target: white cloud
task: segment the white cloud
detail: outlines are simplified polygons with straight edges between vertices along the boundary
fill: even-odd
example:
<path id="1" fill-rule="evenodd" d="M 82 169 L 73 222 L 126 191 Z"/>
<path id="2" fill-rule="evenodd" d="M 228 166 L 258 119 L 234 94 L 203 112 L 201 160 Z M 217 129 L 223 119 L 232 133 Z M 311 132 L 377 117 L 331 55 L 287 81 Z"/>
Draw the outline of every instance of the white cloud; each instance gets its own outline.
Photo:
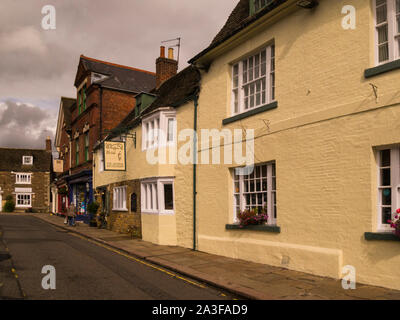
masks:
<path id="1" fill-rule="evenodd" d="M 44 55 L 47 51 L 46 46 L 41 36 L 41 34 L 38 30 L 31 26 L 25 26 L 27 27 L 22 27 L 12 32 L 7 33 L 3 33 L 0 37 L 0 52 L 4 53 L 8 53 L 23 52 L 32 54 Z"/>

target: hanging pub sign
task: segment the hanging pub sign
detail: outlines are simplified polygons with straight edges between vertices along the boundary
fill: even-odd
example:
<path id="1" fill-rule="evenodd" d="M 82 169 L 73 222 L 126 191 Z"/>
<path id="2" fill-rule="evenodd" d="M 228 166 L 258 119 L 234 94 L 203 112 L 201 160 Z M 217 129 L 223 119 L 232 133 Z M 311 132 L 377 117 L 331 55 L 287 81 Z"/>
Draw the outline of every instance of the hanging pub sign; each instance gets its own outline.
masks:
<path id="1" fill-rule="evenodd" d="M 125 142 L 105 141 L 104 144 L 104 171 L 126 171 L 126 161 L 125 146 Z"/>
<path id="2" fill-rule="evenodd" d="M 53 162 L 53 171 L 57 173 L 62 173 L 64 172 L 63 167 L 63 160 L 55 159 Z"/>

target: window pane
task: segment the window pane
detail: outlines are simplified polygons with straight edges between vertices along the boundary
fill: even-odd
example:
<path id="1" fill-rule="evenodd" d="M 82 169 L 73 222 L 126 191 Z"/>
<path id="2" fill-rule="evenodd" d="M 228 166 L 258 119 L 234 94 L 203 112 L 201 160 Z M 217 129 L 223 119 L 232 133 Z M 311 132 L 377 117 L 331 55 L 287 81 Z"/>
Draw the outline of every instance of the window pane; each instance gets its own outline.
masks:
<path id="1" fill-rule="evenodd" d="M 266 52 L 264 49 L 261 53 L 261 76 L 264 76 L 266 73 Z"/>
<path id="2" fill-rule="evenodd" d="M 390 153 L 391 155 L 391 150 L 387 149 L 389 150 L 382 150 L 381 153 L 381 167 L 390 167 L 391 162 L 391 158 Z"/>
<path id="3" fill-rule="evenodd" d="M 170 142 L 174 141 L 174 121 L 176 120 L 172 119 L 168 119 L 168 142 Z"/>
<path id="4" fill-rule="evenodd" d="M 381 169 L 381 186 L 391 186 L 391 170 L 389 169 Z"/>
<path id="5" fill-rule="evenodd" d="M 381 27 L 380 27 L 376 30 L 378 30 L 378 42 L 379 44 L 383 44 L 387 42 L 388 40 L 388 26 L 386 25 Z"/>
<path id="6" fill-rule="evenodd" d="M 250 82 L 251 81 L 253 80 L 253 58 L 252 56 L 249 60 L 248 77 Z"/>
<path id="7" fill-rule="evenodd" d="M 382 205 L 391 205 L 391 189 L 389 188 L 385 189 L 383 189 L 382 192 Z"/>
<path id="8" fill-rule="evenodd" d="M 387 9 L 386 0 L 377 0 L 376 4 L 377 4 L 376 12 L 376 16 L 377 24 L 379 24 L 387 21 Z"/>
<path id="9" fill-rule="evenodd" d="M 382 210 L 382 224 L 388 224 L 388 220 L 391 220 L 392 219 L 391 208 L 389 207 L 383 207 Z"/>
<path id="10" fill-rule="evenodd" d="M 164 184 L 164 198 L 165 210 L 173 210 L 173 189 L 172 184 Z"/>

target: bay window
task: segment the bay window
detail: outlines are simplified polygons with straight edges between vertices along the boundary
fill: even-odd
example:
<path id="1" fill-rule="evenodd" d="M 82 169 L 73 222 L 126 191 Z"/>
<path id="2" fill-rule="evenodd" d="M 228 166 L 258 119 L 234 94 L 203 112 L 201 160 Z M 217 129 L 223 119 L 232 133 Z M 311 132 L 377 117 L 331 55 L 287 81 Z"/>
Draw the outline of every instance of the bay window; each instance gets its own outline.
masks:
<path id="1" fill-rule="evenodd" d="M 17 173 L 16 176 L 16 184 L 31 184 L 31 173 Z"/>
<path id="2" fill-rule="evenodd" d="M 375 10 L 376 47 L 376 55 L 378 64 L 389 62 L 400 58 L 400 0 L 374 0 Z"/>
<path id="3" fill-rule="evenodd" d="M 240 212 L 249 209 L 258 209 L 259 213 L 264 207 L 267 211 L 268 217 L 268 224 L 272 225 L 276 224 L 277 215 L 276 202 L 276 174 L 275 163 L 268 164 L 256 165 L 253 172 L 248 175 L 240 175 L 235 169 L 233 173 L 234 187 L 234 222 L 238 222 L 237 215 Z"/>
<path id="4" fill-rule="evenodd" d="M 232 110 L 233 114 L 239 114 L 275 101 L 275 45 L 271 45 L 257 53 L 240 61 L 232 66 Z"/>
<path id="5" fill-rule="evenodd" d="M 113 211 L 127 211 L 127 195 L 126 191 L 127 187 L 126 186 L 122 186 L 120 187 L 114 187 L 113 190 Z"/>
<path id="6" fill-rule="evenodd" d="M 176 139 L 176 115 L 175 111 L 163 111 L 156 113 L 143 120 L 142 125 L 142 150 L 161 147 L 175 143 Z"/>
<path id="7" fill-rule="evenodd" d="M 378 231 L 388 231 L 392 230 L 388 221 L 392 219 L 395 212 L 400 206 L 399 187 L 400 189 L 400 147 L 395 147 L 397 148 L 386 149 L 378 151 Z"/>
<path id="8" fill-rule="evenodd" d="M 167 178 L 155 178 L 157 179 L 144 180 L 141 184 L 141 209 L 142 213 L 167 214 L 174 214 L 174 196 L 173 179 Z"/>
<path id="9" fill-rule="evenodd" d="M 32 206 L 31 198 L 31 194 L 29 193 L 17 193 L 16 196 L 16 207 L 23 208 L 28 208 Z"/>

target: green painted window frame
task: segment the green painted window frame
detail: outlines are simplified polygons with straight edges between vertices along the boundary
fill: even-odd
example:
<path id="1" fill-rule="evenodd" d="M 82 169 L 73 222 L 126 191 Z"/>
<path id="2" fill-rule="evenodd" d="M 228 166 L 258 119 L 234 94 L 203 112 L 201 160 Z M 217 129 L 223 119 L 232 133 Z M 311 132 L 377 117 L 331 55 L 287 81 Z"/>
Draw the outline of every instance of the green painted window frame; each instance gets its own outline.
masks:
<path id="1" fill-rule="evenodd" d="M 78 92 L 78 115 L 80 115 L 82 111 L 81 109 L 82 105 L 82 97 L 80 89 Z"/>
<path id="2" fill-rule="evenodd" d="M 89 137 L 89 133 L 86 133 L 85 138 L 85 161 L 89 161 L 89 144 L 90 142 Z"/>
<path id="3" fill-rule="evenodd" d="M 79 139 L 78 137 L 75 141 L 75 153 L 76 161 L 76 165 L 79 165 Z"/>
<path id="4" fill-rule="evenodd" d="M 85 84 L 84 87 L 82 89 L 83 99 L 82 97 L 83 111 L 85 111 L 87 107 L 86 105 L 87 95 L 86 91 L 87 89 Z"/>

